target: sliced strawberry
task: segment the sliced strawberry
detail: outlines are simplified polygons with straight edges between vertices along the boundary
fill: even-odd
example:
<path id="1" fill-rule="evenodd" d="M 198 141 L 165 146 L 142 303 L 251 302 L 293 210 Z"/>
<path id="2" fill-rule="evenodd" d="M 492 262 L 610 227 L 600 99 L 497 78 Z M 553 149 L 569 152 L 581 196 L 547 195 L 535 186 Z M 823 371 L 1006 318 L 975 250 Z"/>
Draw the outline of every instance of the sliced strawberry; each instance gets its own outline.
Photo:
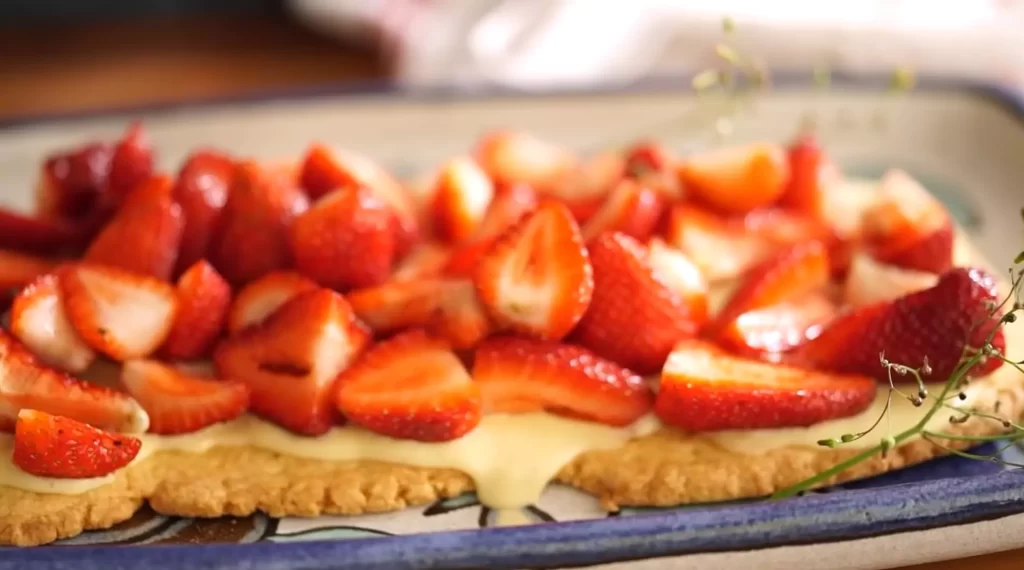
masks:
<path id="1" fill-rule="evenodd" d="M 115 216 L 94 239 L 85 254 L 85 261 L 112 266 L 164 280 L 171 278 L 177 259 L 185 223 L 181 207 L 175 203 L 171 195 L 172 181 L 168 176 L 160 175 L 145 180 L 126 197 L 122 206 Z"/>
<path id="2" fill-rule="evenodd" d="M 918 183 L 904 172 L 894 170 L 885 175 L 880 184 L 881 197 L 878 203 L 866 211 L 861 218 L 861 235 L 868 250 L 878 261 L 908 269 L 941 273 L 953 266 L 954 231 L 951 217 L 945 207 Z"/>
<path id="3" fill-rule="evenodd" d="M 486 413 L 520 413 L 546 411 L 553 413 L 616 426 L 629 425 L 643 416 L 651 409 L 652 397 L 650 390 L 640 376 L 583 348 L 569 344 L 509 337 L 494 337 L 483 342 L 476 351 L 472 373 L 474 381 L 480 386 Z"/>
<path id="4" fill-rule="evenodd" d="M 238 418 L 249 406 L 249 389 L 240 382 L 220 381 L 214 378 L 194 375 L 153 360 L 131 360 L 124 363 L 120 380 L 124 387 L 148 413 L 150 420 L 149 432 L 159 434 L 179 434 L 193 432 L 216 423 Z"/>
<path id="5" fill-rule="evenodd" d="M 793 367 L 759 362 L 729 355 L 699 340 L 680 345 L 674 350 L 665 364 L 655 403 L 656 414 L 664 423 L 689 432 L 699 432 L 808 426 L 827 420 L 852 416 L 866 409 L 874 401 L 877 385 L 871 378 L 864 376 L 830 374 Z"/>
<path id="6" fill-rule="evenodd" d="M 811 293 L 824 290 L 830 279 L 828 255 L 824 245 L 814 240 L 789 247 L 753 268 L 743 279 L 724 307 L 705 331 L 711 337 L 717 336 L 733 324 L 740 315 L 756 309 L 760 309 L 795 299 L 799 299 Z"/>
<path id="7" fill-rule="evenodd" d="M 455 348 L 462 350 L 474 347 L 492 331 L 492 324 L 477 293 L 474 283 L 467 279 L 446 280 L 439 295 L 439 303 L 437 309 L 425 325 L 426 330 L 437 337 L 445 339 Z"/>
<path id="8" fill-rule="evenodd" d="M 291 229 L 290 241 L 297 270 L 323 286 L 338 290 L 373 286 L 384 282 L 390 277 L 395 249 L 394 234 L 390 226 L 391 213 L 387 206 L 368 190 L 359 187 L 338 190 L 321 198 L 305 213 L 296 220 Z"/>
<path id="9" fill-rule="evenodd" d="M 447 281 L 443 279 L 430 278 L 408 281 L 393 281 L 374 287 L 352 291 L 346 297 L 356 315 L 378 335 L 390 334 L 404 329 L 424 327 L 438 311 L 446 288 Z"/>
<path id="10" fill-rule="evenodd" d="M 52 271 L 58 264 L 57 260 L 44 258 L 18 252 L 0 249 L 0 290 L 18 289 L 27 285 L 40 276 Z"/>
<path id="11" fill-rule="evenodd" d="M 626 152 L 626 172 L 631 176 L 635 177 L 652 172 L 667 172 L 673 170 L 676 165 L 676 159 L 670 151 L 658 142 L 647 140 L 635 142 Z"/>
<path id="12" fill-rule="evenodd" d="M 435 227 L 441 238 L 451 243 L 456 243 L 466 240 L 475 233 L 482 221 L 494 196 L 493 184 L 479 165 L 467 158 L 455 158 L 442 167 L 436 183 L 431 206 L 434 215 Z"/>
<path id="13" fill-rule="evenodd" d="M 154 167 L 154 152 L 140 122 L 130 124 L 123 137 L 115 146 L 111 157 L 109 174 L 107 180 L 110 194 L 115 203 L 122 203 L 139 185 L 152 176 Z"/>
<path id="14" fill-rule="evenodd" d="M 101 210 L 108 214 L 113 212 L 113 205 L 109 198 L 107 182 L 113 150 L 112 144 L 98 142 L 84 145 L 78 148 L 50 155 L 43 164 L 35 193 L 35 211 L 41 219 L 69 222 L 78 222 L 91 218 Z"/>
<path id="15" fill-rule="evenodd" d="M 146 430 L 149 422 L 146 414 L 136 402 L 124 393 L 80 380 L 39 363 L 20 342 L 0 329 L 0 430 L 7 430 L 14 426 L 19 410 L 33 409 L 64 416 L 104 429 L 125 432 L 141 432 Z"/>
<path id="16" fill-rule="evenodd" d="M 624 179 L 616 185 L 602 206 L 582 227 L 583 239 L 589 240 L 606 231 L 617 231 L 645 242 L 654 231 L 665 205 L 657 192 L 640 184 L 633 179 Z"/>
<path id="17" fill-rule="evenodd" d="M 495 130 L 484 135 L 476 146 L 474 155 L 484 170 L 498 186 L 507 186 L 522 183 L 538 188 L 547 188 L 554 181 L 576 166 L 576 160 L 572 155 L 561 148 L 524 132 L 505 130 Z"/>
<path id="18" fill-rule="evenodd" d="M 433 242 L 424 242 L 415 246 L 395 267 L 391 277 L 391 281 L 407 281 L 438 276 L 443 272 L 445 267 L 448 263 L 452 252 L 447 246 Z"/>
<path id="19" fill-rule="evenodd" d="M 290 172 L 279 169 L 266 168 L 252 161 L 242 161 L 235 169 L 227 201 L 221 214 L 218 230 L 209 249 L 208 259 L 229 282 L 238 285 L 254 280 L 272 271 L 291 267 L 292 260 L 287 231 L 296 217 L 308 208 L 307 198 L 293 183 Z"/>
<path id="20" fill-rule="evenodd" d="M 250 283 L 239 291 L 230 307 L 227 324 L 229 333 L 234 334 L 248 327 L 262 322 L 287 302 L 300 294 L 317 289 L 318 285 L 311 280 L 297 273 L 289 271 L 274 271 Z"/>
<path id="21" fill-rule="evenodd" d="M 788 150 L 788 160 L 790 177 L 784 192 L 780 198 L 779 203 L 783 207 L 815 217 L 820 216 L 822 212 L 824 196 L 822 189 L 822 168 L 827 160 L 815 137 L 811 135 L 803 135 L 794 142 Z"/>
<path id="22" fill-rule="evenodd" d="M 733 279 L 741 275 L 762 260 L 774 250 L 774 246 L 762 237 L 746 231 L 744 227 L 706 210 L 690 204 L 681 204 L 673 207 L 668 216 L 665 237 L 668 244 L 680 250 L 699 267 L 707 280 L 712 283 Z"/>
<path id="23" fill-rule="evenodd" d="M 83 340 L 93 349 L 119 361 L 147 356 L 152 353 L 163 343 L 170 331 L 178 308 L 178 299 L 174 287 L 155 278 L 107 266 L 83 262 L 63 267 L 58 274 L 61 293 L 68 318 Z"/>
<path id="24" fill-rule="evenodd" d="M 200 260 L 183 273 L 177 282 L 178 309 L 171 330 L 161 348 L 161 354 L 165 357 L 174 360 L 191 360 L 207 357 L 224 329 L 231 301 L 231 287 L 207 261 Z"/>
<path id="25" fill-rule="evenodd" d="M 215 350 L 214 359 L 220 378 L 240 381 L 251 389 L 251 410 L 294 432 L 307 435 L 317 435 L 327 432 L 336 420 L 332 399 L 337 376 L 353 362 L 370 340 L 370 333 L 356 318 L 348 304 L 341 295 L 327 289 L 316 289 L 291 299 L 259 325 L 247 328 L 223 341 Z"/>
<path id="26" fill-rule="evenodd" d="M 600 210 L 612 190 L 625 176 L 626 161 L 620 152 L 600 152 L 591 157 L 577 167 L 563 172 L 558 177 L 536 186 L 542 197 L 560 201 L 567 206 L 579 224 L 584 224 Z"/>
<path id="27" fill-rule="evenodd" d="M 89 234 L 82 225 L 63 220 L 35 218 L 5 209 L 0 207 L 0 249 L 8 249 L 34 253 L 77 252 L 88 243 Z"/>
<path id="28" fill-rule="evenodd" d="M 573 339 L 601 356 L 644 375 L 659 370 L 672 348 L 678 341 L 695 336 L 704 316 L 692 312 L 689 304 L 656 275 L 649 261 L 647 249 L 634 239 L 619 233 L 605 233 L 588 244 L 594 277 L 594 292 L 590 306 L 574 332 Z"/>
<path id="29" fill-rule="evenodd" d="M 311 146 L 301 168 L 300 179 L 303 187 L 311 198 L 315 200 L 335 190 L 356 188 L 361 186 L 368 189 L 392 209 L 393 217 L 391 224 L 395 234 L 396 256 L 401 259 L 419 240 L 419 230 L 414 203 L 409 193 L 381 167 L 365 156 L 350 151 L 332 150 L 318 143 Z"/>
<path id="30" fill-rule="evenodd" d="M 65 311 L 57 277 L 51 273 L 38 278 L 20 292 L 13 302 L 10 319 L 10 331 L 34 354 L 42 361 L 49 365 L 74 373 L 81 372 L 88 368 L 95 358 L 95 353 L 84 342 L 69 321 Z"/>
<path id="31" fill-rule="evenodd" d="M 227 199 L 235 164 L 231 158 L 217 151 L 211 150 L 200 150 L 190 155 L 180 170 L 172 192 L 173 198 L 181 207 L 185 219 L 185 223 L 175 275 L 179 275 L 195 263 L 206 256 L 214 235 Z"/>
<path id="32" fill-rule="evenodd" d="M 927 378 L 944 383 L 957 366 L 966 346 L 980 348 L 997 323 L 998 318 L 992 318 L 988 304 L 997 302 L 997 287 L 994 278 L 982 270 L 973 268 L 955 268 L 942 275 L 934 287 L 906 295 L 890 302 L 885 301 L 863 306 L 838 317 L 825 327 L 819 336 L 801 345 L 787 354 L 787 360 L 801 365 L 833 371 L 868 375 L 884 381 L 889 377 L 880 361 L 881 354 L 891 362 L 911 367 L 921 367 L 926 359 L 932 371 Z M 969 372 L 974 375 L 988 374 L 1003 364 L 1001 359 L 990 358 L 978 364 Z M 991 342 L 999 350 L 1005 349 L 1005 340 L 1000 329 Z M 894 376 L 896 380 L 913 378 Z"/>
<path id="33" fill-rule="evenodd" d="M 843 299 L 847 304 L 855 307 L 884 301 L 891 301 L 908 294 L 933 287 L 938 282 L 938 276 L 933 273 L 907 269 L 879 262 L 866 252 L 860 251 L 853 255 L 849 270 L 844 282 Z"/>
<path id="34" fill-rule="evenodd" d="M 808 294 L 790 301 L 748 311 L 739 315 L 720 331 L 715 338 L 716 342 L 735 353 L 772 361 L 781 360 L 781 354 L 817 336 L 839 310 L 827 293 L 818 292 Z"/>
<path id="35" fill-rule="evenodd" d="M 561 339 L 574 327 L 589 305 L 594 286 L 591 266 L 577 225 L 568 209 L 558 202 L 546 201 L 534 212 L 522 220 L 496 241 L 478 264 L 474 279 L 480 299 L 498 326 L 545 339 Z"/>
<path id="36" fill-rule="evenodd" d="M 459 246 L 449 257 L 443 271 L 446 275 L 456 277 L 472 277 L 478 263 L 496 239 L 517 223 L 525 216 L 537 208 L 538 198 L 532 187 L 522 184 L 517 184 L 505 188 L 494 197 L 475 233 L 468 242 Z"/>
<path id="37" fill-rule="evenodd" d="M 699 268 L 682 252 L 666 244 L 658 238 L 653 238 L 648 245 L 648 256 L 647 260 L 656 278 L 664 284 L 681 299 L 686 306 L 691 319 L 698 325 L 702 325 L 708 317 L 708 302 L 709 290 L 708 285 Z"/>
<path id="38" fill-rule="evenodd" d="M 34 410 L 25 409 L 18 414 L 14 440 L 13 461 L 23 472 L 42 477 L 77 479 L 100 477 L 110 474 L 128 465 L 137 455 L 141 447 L 141 441 L 134 437 L 103 431 L 72 419 Z"/>
<path id="39" fill-rule="evenodd" d="M 746 146 L 721 149 L 687 157 L 680 164 L 678 174 L 689 195 L 705 204 L 725 213 L 743 213 L 775 203 L 785 191 L 789 176 L 789 167 L 784 150 L 771 143 L 759 143 Z"/>
<path id="40" fill-rule="evenodd" d="M 473 382 L 462 363 L 445 341 L 430 337 L 422 331 L 412 330 L 374 346 L 339 377 L 336 401 L 338 409 L 351 421 L 379 434 L 400 439 L 436 442 L 458 439 L 477 426 L 481 417 L 480 388 Z"/>

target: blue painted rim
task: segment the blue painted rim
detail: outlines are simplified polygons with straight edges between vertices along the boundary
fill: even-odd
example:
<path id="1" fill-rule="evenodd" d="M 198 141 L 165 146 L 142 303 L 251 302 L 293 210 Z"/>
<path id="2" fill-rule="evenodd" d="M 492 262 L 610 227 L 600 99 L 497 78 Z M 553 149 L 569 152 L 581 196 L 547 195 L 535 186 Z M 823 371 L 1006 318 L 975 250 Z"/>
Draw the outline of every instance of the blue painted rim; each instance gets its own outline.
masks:
<path id="1" fill-rule="evenodd" d="M 837 541 L 995 519 L 1024 512 L 1024 470 L 1012 470 L 993 475 L 960 477 L 755 504 L 700 507 L 673 512 L 512 528 L 499 528 L 337 541 L 180 546 L 109 546 L 47 547 L 4 551 L 0 559 L 0 570 L 31 568 L 71 568 L 87 570 L 206 568 L 258 570 L 382 570 L 559 568 L 707 552 L 718 552 Z M 657 93 L 685 90 L 687 83 L 678 76 L 653 79 L 628 88 L 559 91 L 526 94 L 502 88 L 468 92 L 450 88 L 403 92 L 388 84 L 376 83 L 322 87 L 310 90 L 265 92 L 246 96 L 190 103 L 23 118 L 0 123 L 0 128 L 23 126 L 55 120 L 71 120 L 126 113 L 160 113 L 246 102 L 255 104 L 291 99 L 350 98 L 350 102 L 387 100 L 450 103 L 469 100 Z M 926 79 L 919 82 L 918 90 L 966 92 L 1003 108 L 1018 121 L 1024 122 L 1024 98 L 1010 89 L 985 83 Z M 833 77 L 833 85 L 844 90 L 876 90 L 885 85 L 886 77 Z M 808 75 L 785 75 L 776 80 L 777 89 L 807 88 Z"/>

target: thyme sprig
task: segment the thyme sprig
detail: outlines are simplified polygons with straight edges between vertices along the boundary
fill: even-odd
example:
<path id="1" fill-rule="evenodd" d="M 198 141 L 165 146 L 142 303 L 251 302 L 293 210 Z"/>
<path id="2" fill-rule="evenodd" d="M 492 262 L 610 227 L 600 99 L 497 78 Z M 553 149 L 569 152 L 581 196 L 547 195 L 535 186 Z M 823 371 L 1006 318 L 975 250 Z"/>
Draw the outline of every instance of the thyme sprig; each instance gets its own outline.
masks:
<path id="1" fill-rule="evenodd" d="M 979 326 L 990 319 L 998 319 L 997 324 L 989 333 L 981 347 L 965 346 L 958 364 L 942 385 L 937 396 L 930 400 L 924 379 L 932 372 L 927 360 L 916 368 L 887 360 L 883 352 L 880 356 L 880 363 L 887 369 L 889 380 L 885 406 L 872 425 L 864 431 L 821 440 L 817 442 L 821 447 L 836 448 L 858 441 L 876 432 L 884 422 L 887 427 L 876 443 L 833 467 L 775 493 L 773 499 L 786 498 L 825 484 L 851 467 L 880 455 L 883 459 L 892 450 L 902 443 L 918 437 L 953 455 L 971 459 L 995 462 L 1011 467 L 1024 467 L 1024 465 L 1003 460 L 1000 453 L 1024 438 L 1024 426 L 1016 422 L 1016 418 L 1008 418 L 999 414 L 999 401 L 995 402 L 994 409 L 990 411 L 956 405 L 957 401 L 968 399 L 964 389 L 970 382 L 970 371 L 978 364 L 989 358 L 996 358 L 1024 374 L 1024 361 L 1015 363 L 991 344 L 995 334 L 1006 325 L 1016 321 L 1020 312 L 1024 311 L 1024 266 L 1024 251 L 1014 258 L 1014 266 L 1009 270 L 1010 289 L 1000 303 L 991 306 L 988 317 L 974 326 Z M 974 435 L 951 433 L 933 428 L 933 418 L 945 411 L 953 411 L 946 422 L 950 425 L 961 424 L 973 419 L 997 422 L 1002 426 L 998 434 Z M 916 407 L 922 407 L 926 402 L 930 403 L 916 424 L 894 435 L 888 427 L 893 398 L 904 398 Z M 944 442 L 969 442 L 975 444 L 991 442 L 1004 442 L 1004 446 L 991 455 L 983 455 L 962 451 Z M 918 391 L 908 394 L 899 390 L 893 380 L 894 374 L 900 376 L 912 375 L 916 381 Z"/>

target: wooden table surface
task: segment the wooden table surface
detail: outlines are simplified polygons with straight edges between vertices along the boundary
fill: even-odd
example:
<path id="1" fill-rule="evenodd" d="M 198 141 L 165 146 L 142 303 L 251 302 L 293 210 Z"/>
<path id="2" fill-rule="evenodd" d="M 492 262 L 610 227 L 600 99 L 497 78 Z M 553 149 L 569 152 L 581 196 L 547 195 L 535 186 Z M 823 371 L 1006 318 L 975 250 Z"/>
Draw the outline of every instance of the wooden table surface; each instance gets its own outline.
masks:
<path id="1" fill-rule="evenodd" d="M 53 30 L 4 30 L 0 35 L 0 121 L 38 115 L 236 95 L 259 90 L 319 85 L 384 77 L 386 67 L 371 54 L 324 39 L 281 19 L 253 18 L 212 19 L 105 24 Z M 916 565 L 903 570 L 958 570 L 967 567 L 991 570 L 1024 569 L 1024 548 L 1018 550 L 947 562 Z"/>

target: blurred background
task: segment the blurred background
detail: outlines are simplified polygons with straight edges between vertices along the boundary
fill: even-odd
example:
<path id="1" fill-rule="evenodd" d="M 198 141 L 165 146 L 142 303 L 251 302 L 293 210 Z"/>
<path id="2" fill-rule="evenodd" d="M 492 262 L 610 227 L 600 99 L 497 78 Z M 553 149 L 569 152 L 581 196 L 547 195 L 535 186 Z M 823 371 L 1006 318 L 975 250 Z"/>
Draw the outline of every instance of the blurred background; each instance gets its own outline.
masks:
<path id="1" fill-rule="evenodd" d="M 1019 30 L 1024 28 L 1022 2 L 1009 0 L 718 0 L 714 2 L 681 0 L 139 0 L 132 2 L 111 0 L 6 0 L 0 3 L 0 120 L 9 122 L 40 115 L 302 91 L 395 85 L 412 88 L 443 85 L 467 89 L 498 86 L 523 90 L 626 84 L 648 77 L 691 74 L 715 61 L 714 47 L 726 14 L 736 22 L 735 44 L 775 71 L 804 70 L 823 65 L 849 74 L 885 74 L 897 66 L 912 66 L 919 75 L 946 76 L 1024 85 L 1024 51 Z"/>

